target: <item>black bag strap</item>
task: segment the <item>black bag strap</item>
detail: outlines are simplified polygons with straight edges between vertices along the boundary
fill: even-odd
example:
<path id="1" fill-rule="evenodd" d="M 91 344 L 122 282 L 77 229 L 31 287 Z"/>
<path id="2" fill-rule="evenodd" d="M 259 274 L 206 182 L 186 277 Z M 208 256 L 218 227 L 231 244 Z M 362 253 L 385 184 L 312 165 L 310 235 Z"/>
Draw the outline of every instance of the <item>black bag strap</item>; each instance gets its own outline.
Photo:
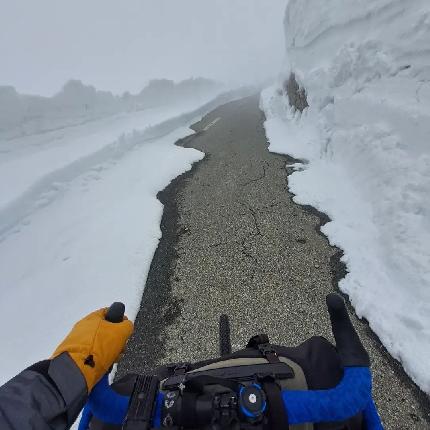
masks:
<path id="1" fill-rule="evenodd" d="M 268 400 L 268 410 L 269 426 L 270 430 L 285 430 L 289 429 L 288 416 L 286 408 L 284 406 L 280 387 L 275 382 L 273 378 L 267 377 L 262 380 L 262 386 Z"/>
<path id="2" fill-rule="evenodd" d="M 173 370 L 173 375 L 183 375 L 190 370 L 190 364 L 188 363 L 180 363 L 176 365 L 175 366 Z"/>
<path id="3" fill-rule="evenodd" d="M 189 379 L 187 379 L 185 383 L 187 390 L 198 392 L 204 392 L 204 387 L 208 385 L 220 385 L 229 389 L 235 392 L 239 392 L 242 385 L 236 381 L 218 377 L 216 377 L 209 375 L 199 375 L 197 376 L 193 376 Z"/>
<path id="4" fill-rule="evenodd" d="M 248 342 L 247 347 L 248 348 L 258 349 L 263 356 L 271 363 L 279 363 L 280 361 L 277 353 L 273 346 L 270 343 L 268 336 L 265 334 L 260 334 L 252 337 Z"/>
<path id="5" fill-rule="evenodd" d="M 262 344 L 258 345 L 258 349 L 261 353 L 269 362 L 270 363 L 279 363 L 280 361 L 277 353 L 273 346 L 267 343 L 268 344 Z"/>
<path id="6" fill-rule="evenodd" d="M 258 346 L 262 344 L 269 344 L 270 342 L 267 334 L 262 333 L 264 334 L 259 334 L 252 337 L 250 339 L 247 345 L 247 349 L 248 348 L 258 349 Z"/>

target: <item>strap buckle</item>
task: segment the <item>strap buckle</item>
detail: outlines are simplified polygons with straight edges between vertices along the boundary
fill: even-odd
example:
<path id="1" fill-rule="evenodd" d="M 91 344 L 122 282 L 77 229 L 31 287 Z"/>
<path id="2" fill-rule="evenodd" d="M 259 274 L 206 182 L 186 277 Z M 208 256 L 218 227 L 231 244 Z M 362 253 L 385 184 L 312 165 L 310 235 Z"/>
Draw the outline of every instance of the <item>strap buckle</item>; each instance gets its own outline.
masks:
<path id="1" fill-rule="evenodd" d="M 262 355 L 270 362 L 268 363 L 276 363 L 280 361 L 278 357 L 278 355 L 276 351 L 272 345 L 268 343 L 264 344 L 261 344 L 257 346 Z"/>
<path id="2" fill-rule="evenodd" d="M 184 375 L 189 369 L 189 364 L 187 363 L 180 363 L 176 365 L 173 371 L 174 376 L 179 375 Z"/>

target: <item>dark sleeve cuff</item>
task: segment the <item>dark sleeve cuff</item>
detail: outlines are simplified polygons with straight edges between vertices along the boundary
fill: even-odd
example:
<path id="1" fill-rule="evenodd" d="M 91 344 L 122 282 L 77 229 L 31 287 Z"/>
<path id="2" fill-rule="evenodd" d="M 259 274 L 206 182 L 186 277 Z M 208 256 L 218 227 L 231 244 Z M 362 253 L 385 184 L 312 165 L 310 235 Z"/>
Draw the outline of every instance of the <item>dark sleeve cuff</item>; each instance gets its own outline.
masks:
<path id="1" fill-rule="evenodd" d="M 82 409 L 87 399 L 87 385 L 84 377 L 70 356 L 66 353 L 64 353 L 51 360 L 45 360 L 32 365 L 28 369 L 43 375 L 49 383 L 55 387 L 65 402 L 67 413 L 67 420 L 70 425 L 74 422 Z"/>

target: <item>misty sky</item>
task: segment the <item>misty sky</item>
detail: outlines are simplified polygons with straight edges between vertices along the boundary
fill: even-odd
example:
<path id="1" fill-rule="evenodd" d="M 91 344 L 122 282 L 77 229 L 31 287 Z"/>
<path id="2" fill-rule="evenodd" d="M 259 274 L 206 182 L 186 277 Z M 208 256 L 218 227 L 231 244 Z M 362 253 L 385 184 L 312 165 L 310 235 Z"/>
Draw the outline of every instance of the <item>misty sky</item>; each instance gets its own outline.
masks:
<path id="1" fill-rule="evenodd" d="M 14 85 L 19 92 L 50 95 L 58 91 L 65 81 L 71 78 L 80 79 L 86 83 L 117 93 L 127 90 L 135 92 L 141 89 L 149 79 L 160 77 L 178 80 L 194 76 L 203 76 L 221 80 L 246 83 L 276 75 L 279 71 L 284 53 L 284 40 L 282 24 L 286 0 L 57 0 L 0 0 L 0 85 Z"/>

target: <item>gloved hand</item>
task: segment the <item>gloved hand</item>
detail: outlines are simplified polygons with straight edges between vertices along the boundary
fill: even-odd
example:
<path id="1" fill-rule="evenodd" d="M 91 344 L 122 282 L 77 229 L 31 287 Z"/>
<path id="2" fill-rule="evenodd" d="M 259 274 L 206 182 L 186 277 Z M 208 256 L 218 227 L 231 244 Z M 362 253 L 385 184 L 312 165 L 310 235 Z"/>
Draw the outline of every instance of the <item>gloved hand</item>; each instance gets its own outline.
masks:
<path id="1" fill-rule="evenodd" d="M 89 393 L 94 386 L 119 358 L 127 342 L 133 331 L 133 323 L 125 317 L 123 321 L 118 323 L 112 323 L 106 320 L 105 317 L 108 308 L 103 308 L 92 313 L 76 323 L 71 331 L 63 341 L 56 349 L 51 358 L 54 358 L 63 353 L 67 352 L 79 368 L 85 378 Z"/>

